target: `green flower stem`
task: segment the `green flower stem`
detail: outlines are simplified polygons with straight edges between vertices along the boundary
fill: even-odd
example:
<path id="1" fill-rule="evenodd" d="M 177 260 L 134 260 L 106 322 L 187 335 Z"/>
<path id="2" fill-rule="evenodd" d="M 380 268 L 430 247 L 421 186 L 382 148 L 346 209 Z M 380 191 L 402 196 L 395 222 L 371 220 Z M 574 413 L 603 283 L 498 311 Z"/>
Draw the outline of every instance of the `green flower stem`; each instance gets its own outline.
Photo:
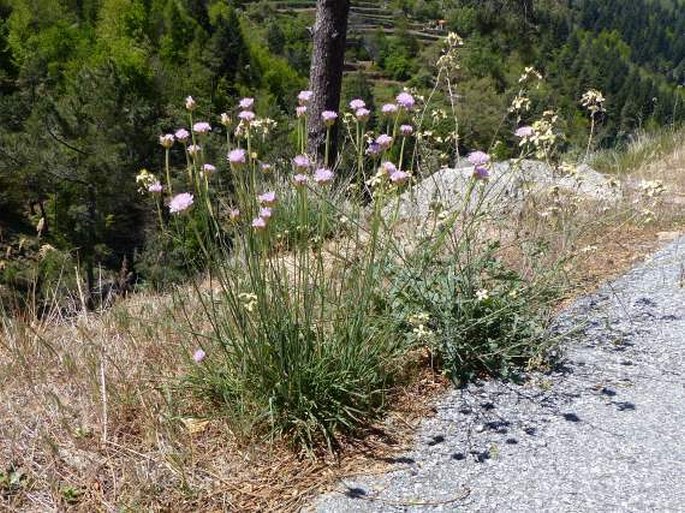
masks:
<path id="1" fill-rule="evenodd" d="M 331 130 L 330 126 L 328 126 L 326 131 L 325 152 L 324 162 L 324 166 L 328 166 L 329 164 L 329 158 L 330 136 Z"/>
<path id="2" fill-rule="evenodd" d="M 170 175 L 170 149 L 166 147 L 165 152 L 165 169 L 168 192 L 169 196 L 173 195 L 173 190 Z"/>
<path id="3" fill-rule="evenodd" d="M 404 153 L 406 139 L 407 138 L 403 136 L 400 148 L 400 153 L 398 165 L 398 169 L 400 170 L 402 169 Z"/>

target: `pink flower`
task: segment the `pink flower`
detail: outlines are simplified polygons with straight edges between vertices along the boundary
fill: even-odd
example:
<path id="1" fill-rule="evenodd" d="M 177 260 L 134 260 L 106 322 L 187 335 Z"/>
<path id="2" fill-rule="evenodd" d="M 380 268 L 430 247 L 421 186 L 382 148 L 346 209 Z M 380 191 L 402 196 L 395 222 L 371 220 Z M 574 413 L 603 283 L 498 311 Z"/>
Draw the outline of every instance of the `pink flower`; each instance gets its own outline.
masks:
<path id="1" fill-rule="evenodd" d="M 309 90 L 302 90 L 298 95 L 298 102 L 302 105 L 306 105 L 310 102 L 313 97 L 313 91 Z"/>
<path id="2" fill-rule="evenodd" d="M 185 100 L 185 105 L 186 109 L 191 111 L 195 109 L 197 105 L 195 101 L 192 96 L 187 96 Z"/>
<path id="3" fill-rule="evenodd" d="M 257 230 L 261 230 L 266 228 L 266 221 L 264 218 L 260 217 L 255 217 L 250 225 Z"/>
<path id="4" fill-rule="evenodd" d="M 215 173 L 216 171 L 216 167 L 211 164 L 207 163 L 202 166 L 202 171 L 207 175 L 211 175 Z"/>
<path id="5" fill-rule="evenodd" d="M 272 170 L 272 165 L 268 163 L 262 163 L 260 167 L 262 172 L 266 174 L 270 173 Z"/>
<path id="6" fill-rule="evenodd" d="M 308 180 L 308 178 L 306 175 L 297 173 L 299 174 L 294 175 L 293 178 L 294 185 L 299 187 L 304 186 Z"/>
<path id="7" fill-rule="evenodd" d="M 151 184 L 148 188 L 149 192 L 157 194 L 162 192 L 163 188 L 159 181 L 154 182 L 156 183 Z"/>
<path id="8" fill-rule="evenodd" d="M 355 111 L 355 117 L 360 121 L 367 121 L 370 115 L 370 111 L 368 109 L 364 108 L 360 108 Z"/>
<path id="9" fill-rule="evenodd" d="M 180 129 L 177 129 L 174 135 L 177 140 L 183 143 L 187 141 L 190 136 L 190 134 L 187 130 L 183 128 L 178 128 Z"/>
<path id="10" fill-rule="evenodd" d="M 319 185 L 325 185 L 331 183 L 333 180 L 335 175 L 334 175 L 333 171 L 327 168 L 320 168 L 315 171 L 313 178 L 314 182 L 315 182 Z"/>
<path id="11" fill-rule="evenodd" d="M 261 209 L 260 207 L 259 217 L 265 220 L 270 219 L 272 215 L 272 209 L 268 207 L 262 207 Z"/>
<path id="12" fill-rule="evenodd" d="M 236 208 L 230 208 L 228 212 L 229 219 L 232 221 L 236 221 L 239 219 L 240 215 L 240 210 Z"/>
<path id="13" fill-rule="evenodd" d="M 196 363 L 200 363 L 205 359 L 206 355 L 205 351 L 201 349 L 197 349 L 193 354 L 193 358 Z"/>
<path id="14" fill-rule="evenodd" d="M 412 135 L 413 131 L 413 127 L 412 126 L 407 124 L 404 124 L 400 126 L 400 132 L 404 137 L 408 137 Z"/>
<path id="15" fill-rule="evenodd" d="M 241 120 L 247 122 L 245 123 L 250 123 L 254 120 L 256 116 L 255 116 L 254 112 L 247 110 L 243 110 L 238 114 L 238 118 Z"/>
<path id="16" fill-rule="evenodd" d="M 231 165 L 238 166 L 246 163 L 246 150 L 238 148 L 233 150 L 228 153 L 228 160 Z"/>
<path id="17" fill-rule="evenodd" d="M 260 204 L 267 205 L 272 205 L 276 203 L 277 199 L 276 193 L 273 191 L 269 191 L 257 196 L 257 200 L 258 200 Z"/>
<path id="18" fill-rule="evenodd" d="M 296 107 L 296 114 L 297 118 L 300 118 L 305 116 L 307 112 L 307 107 L 304 105 L 300 105 Z"/>
<path id="19" fill-rule="evenodd" d="M 241 99 L 239 103 L 240 108 L 244 110 L 250 110 L 253 108 L 254 102 L 254 98 L 247 97 L 242 99 Z"/>
<path id="20" fill-rule="evenodd" d="M 393 103 L 387 103 L 382 106 L 381 110 L 382 114 L 390 116 L 398 111 L 398 105 Z"/>
<path id="21" fill-rule="evenodd" d="M 188 153 L 193 156 L 197 155 L 201 150 L 201 146 L 193 144 L 194 145 L 189 145 L 187 148 Z"/>
<path id="22" fill-rule="evenodd" d="M 198 122 L 193 125 L 193 131 L 200 134 L 205 134 L 211 131 L 211 127 L 209 123 L 205 122 Z"/>
<path id="23" fill-rule="evenodd" d="M 168 149 L 172 147 L 174 143 L 174 139 L 175 139 L 173 134 L 166 134 L 164 135 L 160 135 L 159 138 L 160 143 L 164 148 Z"/>
<path id="24" fill-rule="evenodd" d="M 485 166 L 490 160 L 490 156 L 482 151 L 474 151 L 469 154 L 467 158 L 468 161 L 475 166 Z"/>
<path id="25" fill-rule="evenodd" d="M 323 111 L 321 115 L 324 123 L 327 126 L 332 126 L 335 122 L 335 121 L 338 117 L 338 115 L 335 111 Z"/>
<path id="26" fill-rule="evenodd" d="M 296 155 L 293 160 L 293 164 L 296 170 L 305 170 L 311 167 L 311 162 L 309 158 L 305 155 Z"/>
<path id="27" fill-rule="evenodd" d="M 473 177 L 478 180 L 487 180 L 489 177 L 489 171 L 486 167 L 478 165 L 474 167 Z"/>
<path id="28" fill-rule="evenodd" d="M 393 173 L 397 171 L 397 167 L 391 162 L 390 161 L 386 161 L 381 164 L 380 169 L 384 172 L 389 176 Z"/>
<path id="29" fill-rule="evenodd" d="M 380 145 L 376 142 L 372 141 L 366 151 L 366 154 L 373 157 L 377 156 L 381 153 L 382 149 Z"/>
<path id="30" fill-rule="evenodd" d="M 386 134 L 382 134 L 377 137 L 375 142 L 379 145 L 382 150 L 387 150 L 392 145 L 393 139 L 392 137 Z"/>
<path id="31" fill-rule="evenodd" d="M 396 100 L 397 104 L 402 108 L 406 110 L 412 110 L 415 104 L 415 100 L 413 96 L 406 92 L 402 92 L 397 95 Z"/>
<path id="32" fill-rule="evenodd" d="M 409 177 L 409 174 L 405 172 L 400 170 L 397 170 L 393 172 L 389 176 L 390 181 L 394 183 L 395 184 L 399 184 L 403 183 L 407 181 Z"/>
<path id="33" fill-rule="evenodd" d="M 349 104 L 351 110 L 356 111 L 360 109 L 365 108 L 366 106 L 365 102 L 361 99 L 357 98 L 358 99 L 353 99 Z"/>
<path id="34" fill-rule="evenodd" d="M 516 137 L 523 138 L 532 137 L 530 136 L 534 135 L 534 131 L 532 127 L 530 126 L 522 126 L 518 128 L 517 128 L 514 134 L 515 134 Z"/>
<path id="35" fill-rule="evenodd" d="M 194 198 L 192 194 L 188 193 L 180 193 L 173 197 L 169 202 L 169 207 L 170 213 L 175 214 L 180 213 L 190 208 L 193 204 Z"/>

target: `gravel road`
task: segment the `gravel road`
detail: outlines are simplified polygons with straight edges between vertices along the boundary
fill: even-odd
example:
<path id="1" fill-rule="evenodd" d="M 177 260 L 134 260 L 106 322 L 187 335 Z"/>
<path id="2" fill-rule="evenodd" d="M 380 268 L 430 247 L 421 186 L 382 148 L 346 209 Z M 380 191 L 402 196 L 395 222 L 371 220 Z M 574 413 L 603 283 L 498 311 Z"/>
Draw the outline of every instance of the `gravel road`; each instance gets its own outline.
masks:
<path id="1" fill-rule="evenodd" d="M 492 381 L 473 384 L 464 389 L 450 391 L 437 405 L 437 415 L 422 422 L 411 451 L 394 460 L 391 472 L 380 476 L 360 476 L 342 481 L 336 491 L 318 498 L 311 509 L 323 513 L 380 512 L 577 512 L 588 513 L 623 512 L 685 512 L 685 238 L 679 239 L 616 281 L 604 285 L 597 293 L 580 299 L 556 319 L 557 333 L 576 332 L 564 342 L 565 354 L 555 372 L 530 376 L 524 385 Z"/>

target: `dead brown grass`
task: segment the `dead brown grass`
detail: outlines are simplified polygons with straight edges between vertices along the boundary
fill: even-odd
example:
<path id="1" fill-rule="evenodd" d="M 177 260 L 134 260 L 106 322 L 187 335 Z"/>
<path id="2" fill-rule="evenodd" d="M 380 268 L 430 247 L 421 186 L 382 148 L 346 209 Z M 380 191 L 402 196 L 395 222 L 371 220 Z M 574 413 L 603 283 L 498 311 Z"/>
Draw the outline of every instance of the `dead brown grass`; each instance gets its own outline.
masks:
<path id="1" fill-rule="evenodd" d="M 441 376 L 433 374 L 419 353 L 410 367 L 413 380 L 391 398 L 392 409 L 383 423 L 369 428 L 364 436 L 346 441 L 340 454 L 313 459 L 293 452 L 282 442 L 237 439 L 221 419 L 176 386 L 193 364 L 191 340 L 178 325 L 183 309 L 168 297 L 140 293 L 102 314 L 40 321 L 3 319 L 0 338 L 0 510 L 10 512 L 189 511 L 298 511 L 312 495 L 330 486 L 340 477 L 358 472 L 384 471 L 397 453 L 405 449 L 420 418 L 430 414 L 433 401 L 447 385 Z M 623 205 L 610 213 L 600 204 L 562 205 L 558 215 L 540 215 L 537 207 L 516 225 L 529 238 L 546 238 L 551 255 L 568 254 L 564 269 L 570 286 L 564 301 L 593 289 L 598 284 L 617 275 L 682 231 L 685 152 L 681 149 L 633 176 L 667 183 L 667 193 L 661 198 L 642 197 L 635 187 L 628 187 Z M 501 254 L 530 272 L 541 263 L 524 259 L 513 238 Z M 194 309 L 188 294 L 184 310 L 193 316 Z M 493 235 L 504 231 L 493 225 Z"/>

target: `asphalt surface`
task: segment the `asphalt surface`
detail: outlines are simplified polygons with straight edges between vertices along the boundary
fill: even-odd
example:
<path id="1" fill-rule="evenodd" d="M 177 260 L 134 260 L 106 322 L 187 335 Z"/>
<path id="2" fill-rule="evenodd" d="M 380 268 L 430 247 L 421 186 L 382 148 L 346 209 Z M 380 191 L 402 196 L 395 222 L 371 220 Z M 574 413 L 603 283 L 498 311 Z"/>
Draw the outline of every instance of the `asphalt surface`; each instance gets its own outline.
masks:
<path id="1" fill-rule="evenodd" d="M 310 509 L 323 513 L 380 512 L 576 512 L 580 513 L 631 512 L 685 512 L 685 238 L 680 238 L 616 281 L 606 284 L 595 294 L 579 299 L 556 320 L 556 333 L 567 333 L 560 365 L 552 373 L 531 375 L 523 385 L 491 380 L 448 392 L 437 405 L 437 415 L 422 422 L 412 450 L 394 460 L 391 472 L 378 476 L 359 476 L 342 481 L 336 490 L 317 499 Z"/>

